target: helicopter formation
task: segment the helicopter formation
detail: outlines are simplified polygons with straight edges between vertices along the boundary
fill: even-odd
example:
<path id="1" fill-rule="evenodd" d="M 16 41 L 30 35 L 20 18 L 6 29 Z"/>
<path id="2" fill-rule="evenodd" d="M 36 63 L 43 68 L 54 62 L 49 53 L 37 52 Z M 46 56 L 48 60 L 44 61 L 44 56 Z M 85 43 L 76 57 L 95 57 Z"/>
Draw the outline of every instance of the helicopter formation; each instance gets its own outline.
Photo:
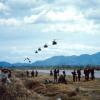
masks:
<path id="1" fill-rule="evenodd" d="M 40 53 L 38 52 L 42 51 L 42 48 L 40 46 L 36 51 L 35 49 L 35 54 Z M 29 57 L 28 57 L 23 60 L 25 61 L 29 61 L 27 62 L 31 63 L 31 61 Z M 57 41 L 55 40 L 53 40 L 52 43 L 52 45 L 57 45 Z M 48 44 L 44 44 L 43 47 L 44 48 L 48 48 L 50 46 Z"/>
<path id="2" fill-rule="evenodd" d="M 57 45 L 57 41 L 55 40 L 53 40 L 52 43 L 52 45 Z M 35 53 L 39 53 L 37 52 L 42 51 L 41 47 L 40 49 L 39 47 L 36 51 L 35 49 Z M 43 47 L 44 48 L 48 48 L 49 47 L 46 43 Z"/>

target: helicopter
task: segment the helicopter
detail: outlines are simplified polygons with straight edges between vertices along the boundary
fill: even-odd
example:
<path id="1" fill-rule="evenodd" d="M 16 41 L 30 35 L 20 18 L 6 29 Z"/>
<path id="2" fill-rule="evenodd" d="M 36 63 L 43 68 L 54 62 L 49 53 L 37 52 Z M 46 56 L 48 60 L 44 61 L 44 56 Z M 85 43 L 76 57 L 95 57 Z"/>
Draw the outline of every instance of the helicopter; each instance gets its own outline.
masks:
<path id="1" fill-rule="evenodd" d="M 28 57 L 24 59 L 25 62 L 27 59 L 30 64 L 31 62 L 30 57 L 29 59 Z"/>
<path id="2" fill-rule="evenodd" d="M 38 48 L 38 51 L 41 51 L 41 48 Z"/>
<path id="3" fill-rule="evenodd" d="M 45 43 L 44 48 L 48 48 L 48 45 L 46 44 Z"/>
<path id="4" fill-rule="evenodd" d="M 38 53 L 37 49 L 35 52 L 36 53 Z"/>
<path id="5" fill-rule="evenodd" d="M 52 42 L 52 45 L 57 45 L 57 43 L 54 39 Z"/>

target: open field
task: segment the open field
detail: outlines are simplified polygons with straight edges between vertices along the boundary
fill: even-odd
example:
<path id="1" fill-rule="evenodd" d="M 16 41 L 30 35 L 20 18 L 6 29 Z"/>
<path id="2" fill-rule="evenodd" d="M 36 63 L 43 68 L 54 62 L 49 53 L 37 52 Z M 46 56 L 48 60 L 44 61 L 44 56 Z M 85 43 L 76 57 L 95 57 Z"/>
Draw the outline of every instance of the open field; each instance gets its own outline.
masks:
<path id="1" fill-rule="evenodd" d="M 70 76 L 66 76 L 67 82 L 68 80 L 67 84 L 63 84 L 53 83 L 45 84 L 44 81 L 50 79 L 48 80 L 53 80 L 53 77 L 46 74 L 40 75 L 39 76 L 34 78 L 30 77 L 28 78 L 25 76 L 23 75 L 22 77 L 22 71 L 13 71 L 13 77 L 11 79 L 11 84 L 5 86 L 0 83 L 0 100 L 100 100 L 100 79 L 95 79 L 97 80 L 91 81 L 91 80 L 87 82 L 82 78 L 81 82 L 72 82 L 72 77 Z"/>

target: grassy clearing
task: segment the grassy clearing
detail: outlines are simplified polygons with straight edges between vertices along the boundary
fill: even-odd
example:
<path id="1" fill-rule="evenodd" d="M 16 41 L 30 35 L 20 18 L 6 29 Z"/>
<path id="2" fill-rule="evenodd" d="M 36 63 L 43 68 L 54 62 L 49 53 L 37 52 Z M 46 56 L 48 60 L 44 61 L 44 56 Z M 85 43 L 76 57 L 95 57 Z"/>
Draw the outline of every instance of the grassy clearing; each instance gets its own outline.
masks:
<path id="1" fill-rule="evenodd" d="M 25 76 L 22 77 L 22 72 L 19 71 L 13 72 L 14 73 L 14 77 L 11 79 L 12 83 L 12 84 L 8 86 L 3 86 L 0 82 L 0 100 L 57 100 L 57 98 L 61 98 L 61 100 L 99 100 L 100 96 L 100 79 L 95 79 L 97 80 L 85 82 L 83 78 L 81 82 L 75 82 L 77 83 L 72 82 L 72 78 L 71 76 L 67 76 L 66 79 L 68 79 L 68 84 L 56 84 L 52 83 L 48 84 L 44 84 L 44 80 L 47 79 L 53 80 L 53 77 L 51 77 L 48 75 L 41 75 L 35 78 L 28 78 Z"/>

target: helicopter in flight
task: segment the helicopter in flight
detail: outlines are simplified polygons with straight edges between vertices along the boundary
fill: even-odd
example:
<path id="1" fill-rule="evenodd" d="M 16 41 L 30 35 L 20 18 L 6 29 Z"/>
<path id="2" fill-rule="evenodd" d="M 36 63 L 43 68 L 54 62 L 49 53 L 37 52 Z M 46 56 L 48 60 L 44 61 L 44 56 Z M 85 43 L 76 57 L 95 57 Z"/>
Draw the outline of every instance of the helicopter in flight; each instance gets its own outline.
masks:
<path id="1" fill-rule="evenodd" d="M 29 59 L 28 57 L 23 60 L 26 61 L 27 60 L 30 64 L 31 62 L 30 57 Z"/>
<path id="2" fill-rule="evenodd" d="M 40 53 L 38 52 L 43 50 L 39 47 L 36 51 L 35 49 L 35 54 Z M 55 39 L 52 41 L 52 45 L 57 45 L 58 44 L 56 40 Z M 31 61 L 29 57 L 27 57 L 23 60 L 25 61 L 29 61 L 27 62 L 31 63 Z M 47 43 L 43 45 L 43 48 L 48 48 L 49 45 Z"/>
<path id="3" fill-rule="evenodd" d="M 44 48 L 48 48 L 48 45 L 46 44 L 45 43 Z"/>
<path id="4" fill-rule="evenodd" d="M 36 53 L 38 53 L 37 49 L 35 52 Z"/>
<path id="5" fill-rule="evenodd" d="M 41 51 L 43 49 L 39 48 L 38 47 L 38 51 Z"/>
<path id="6" fill-rule="evenodd" d="M 52 43 L 52 45 L 57 45 L 57 44 L 56 40 L 53 40 Z"/>
<path id="7" fill-rule="evenodd" d="M 52 42 L 52 45 L 57 45 L 57 42 L 55 38 Z M 35 53 L 40 53 L 38 52 L 43 50 L 39 47 L 36 51 L 35 49 Z M 46 43 L 43 45 L 43 48 L 48 48 L 49 45 Z"/>

